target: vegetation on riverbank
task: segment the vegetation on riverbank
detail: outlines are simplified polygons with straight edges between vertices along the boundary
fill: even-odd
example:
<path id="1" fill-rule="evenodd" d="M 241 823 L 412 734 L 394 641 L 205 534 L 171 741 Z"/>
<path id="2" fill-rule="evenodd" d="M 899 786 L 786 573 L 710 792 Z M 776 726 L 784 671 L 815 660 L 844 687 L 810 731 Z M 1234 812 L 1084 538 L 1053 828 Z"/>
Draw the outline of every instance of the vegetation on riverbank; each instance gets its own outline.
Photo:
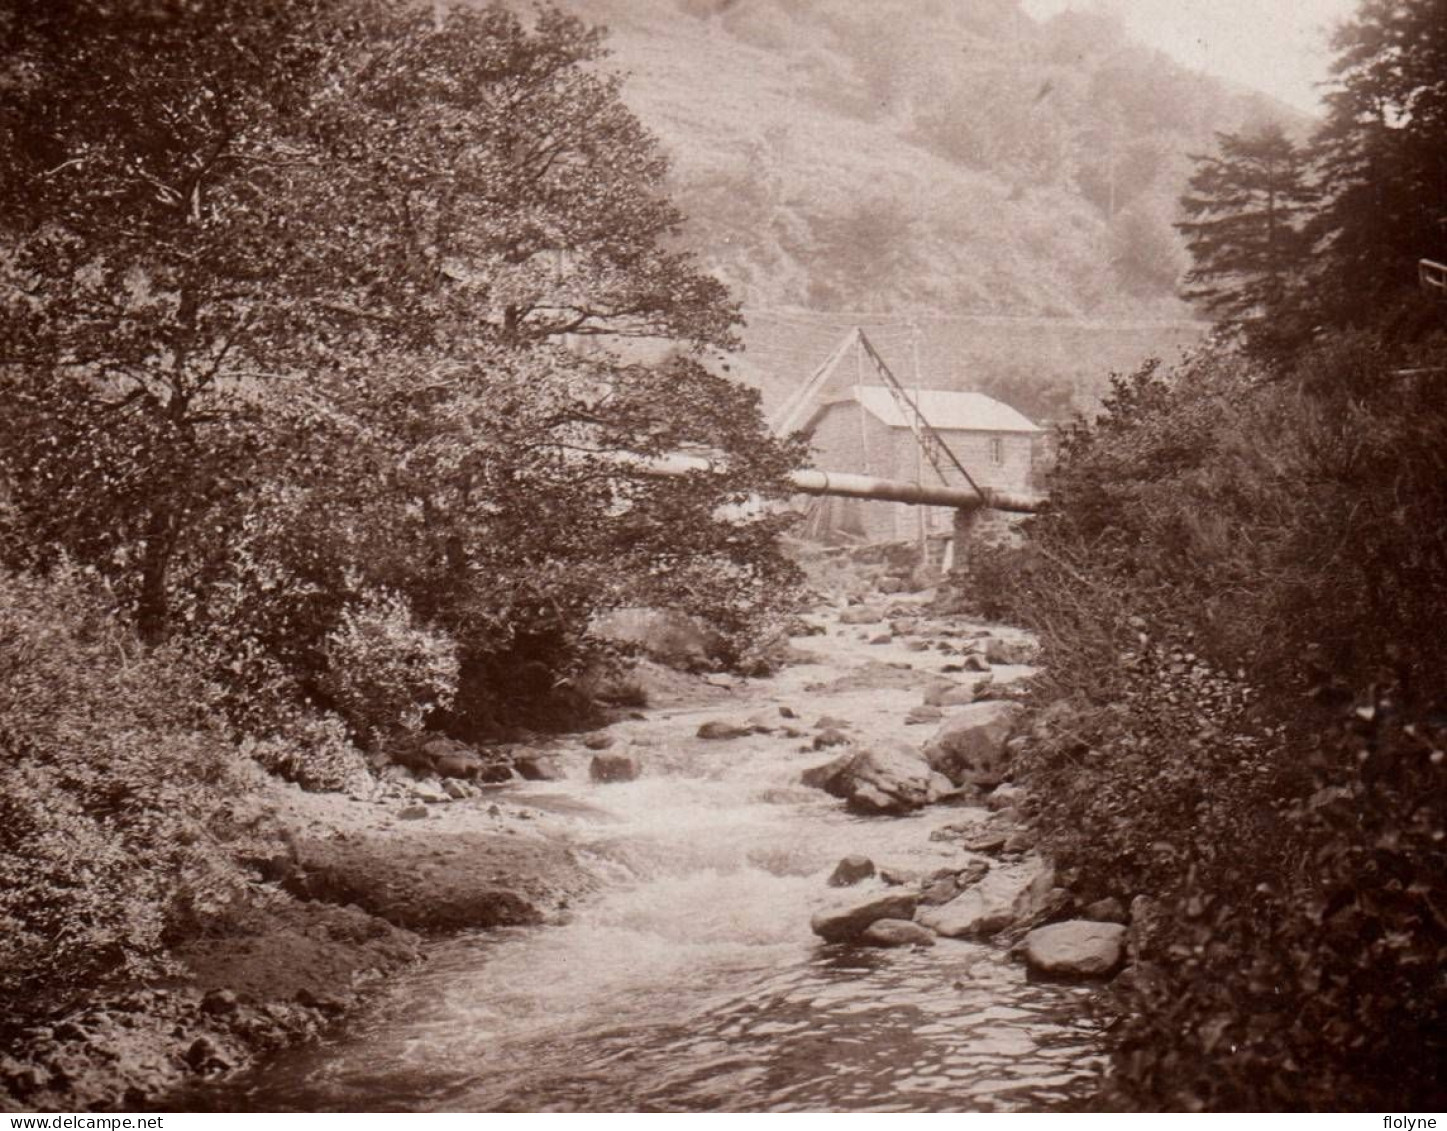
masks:
<path id="1" fill-rule="evenodd" d="M 474 742 L 518 726 L 562 726 L 590 707 L 579 687 L 610 650 L 588 630 L 600 611 L 655 602 L 709 621 L 720 663 L 757 661 L 789 604 L 797 574 L 776 546 L 783 518 L 740 504 L 777 495 L 800 450 L 767 434 L 754 393 L 718 375 L 740 318 L 724 289 L 675 246 L 681 219 L 662 186 L 667 167 L 654 140 L 622 103 L 597 30 L 547 8 L 524 20 L 503 6 L 438 11 L 355 0 L 190 5 L 9 0 L 0 15 L 0 399 L 0 809 L 0 987 L 7 1031 L 55 1015 L 84 992 L 182 974 L 175 957 L 254 899 L 268 857 L 245 813 L 258 765 L 313 790 L 354 788 L 426 729 Z M 673 481 L 620 476 L 618 452 L 649 456 L 684 449 L 712 455 L 712 470 Z"/>
<path id="2" fill-rule="evenodd" d="M 1111 1108 L 1303 1109 L 1439 1108 L 1447 1097 L 1447 999 L 1439 973 L 1447 951 L 1447 725 L 1441 692 L 1447 677 L 1447 533 L 1447 414 L 1440 392 L 1447 361 L 1444 308 L 1414 293 L 1416 256 L 1442 257 L 1443 181 L 1412 172 L 1444 152 L 1442 55 L 1447 16 L 1441 3 L 1369 3 L 1338 36 L 1338 84 L 1318 172 L 1323 203 L 1307 225 L 1317 257 L 1279 272 L 1232 337 L 1171 370 L 1152 365 L 1117 381 L 1101 415 L 1063 431 L 1049 512 L 1030 523 L 1024 549 L 977 557 L 973 577 L 991 608 L 1038 631 L 1048 675 L 1039 695 L 1051 704 L 1021 767 L 1038 799 L 1045 840 L 1081 892 L 1155 900 L 1139 967 L 1121 996 L 1125 1017 L 1102 1102 Z M 1391 212 L 1361 207 L 1375 176 L 1403 198 Z M 1367 102 L 1393 111 L 1362 115 Z"/>

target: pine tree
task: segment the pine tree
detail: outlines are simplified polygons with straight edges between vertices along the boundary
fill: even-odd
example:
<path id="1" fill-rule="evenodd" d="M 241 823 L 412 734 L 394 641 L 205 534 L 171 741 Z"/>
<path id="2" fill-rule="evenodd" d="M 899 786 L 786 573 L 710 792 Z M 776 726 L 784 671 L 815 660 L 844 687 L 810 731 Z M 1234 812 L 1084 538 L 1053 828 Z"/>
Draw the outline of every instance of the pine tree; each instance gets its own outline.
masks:
<path id="1" fill-rule="evenodd" d="M 1424 257 L 1447 262 L 1447 0 L 1364 0 L 1355 17 L 1336 32 L 1331 45 L 1338 54 L 1332 68 L 1335 88 L 1327 94 L 1328 118 L 1316 137 L 1328 198 L 1312 229 L 1322 244 L 1325 268 L 1321 300 L 1329 322 L 1362 325 L 1402 302 L 1416 286 L 1418 261 Z"/>
<path id="2" fill-rule="evenodd" d="M 1192 156 L 1198 165 L 1180 205 L 1188 218 L 1175 226 L 1185 235 L 1194 264 L 1185 277 L 1184 297 L 1198 301 L 1224 323 L 1247 327 L 1248 337 L 1280 332 L 1281 321 L 1295 301 L 1310 261 L 1311 245 L 1304 223 L 1319 196 L 1310 181 L 1308 155 L 1275 123 L 1248 134 L 1218 133 L 1218 154 Z"/>

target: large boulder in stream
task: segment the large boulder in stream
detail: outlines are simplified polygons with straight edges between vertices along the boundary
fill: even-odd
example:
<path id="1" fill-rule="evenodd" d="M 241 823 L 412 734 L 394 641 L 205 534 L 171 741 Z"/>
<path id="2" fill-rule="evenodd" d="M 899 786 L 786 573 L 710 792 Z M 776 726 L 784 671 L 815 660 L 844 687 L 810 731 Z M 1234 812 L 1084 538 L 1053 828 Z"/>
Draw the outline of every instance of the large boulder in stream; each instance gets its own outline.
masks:
<path id="1" fill-rule="evenodd" d="M 882 740 L 859 746 L 831 762 L 805 771 L 801 778 L 803 784 L 822 789 L 834 796 L 846 799 L 852 808 L 865 813 L 903 813 L 937 801 L 953 790 L 953 783 L 935 771 L 918 751 L 904 743 Z"/>
<path id="2" fill-rule="evenodd" d="M 918 916 L 918 922 L 939 934 L 949 937 L 983 938 L 992 936 L 1014 924 L 1029 921 L 1045 906 L 1054 884 L 1053 869 L 1040 858 L 1028 858 L 1017 864 L 992 868 L 984 877 L 949 902 L 924 908 Z"/>
<path id="3" fill-rule="evenodd" d="M 1074 920 L 1036 928 L 1026 935 L 1024 949 L 1026 961 L 1033 972 L 1051 977 L 1068 978 L 1102 978 L 1110 976 L 1123 961 L 1127 928 L 1121 924 Z"/>
<path id="4" fill-rule="evenodd" d="M 956 784 L 991 788 L 1004 779 L 1007 763 L 1006 743 L 1024 712 L 1024 707 L 1015 701 L 986 701 L 965 706 L 945 721 L 926 744 L 922 753 L 932 769 L 942 773 Z"/>
<path id="5" fill-rule="evenodd" d="M 876 870 L 873 861 L 866 856 L 858 855 L 849 855 L 840 860 L 827 882 L 830 887 L 846 887 L 853 886 L 875 876 Z"/>
<path id="6" fill-rule="evenodd" d="M 811 928 L 814 934 L 829 942 L 853 942 L 859 940 L 867 928 L 881 920 L 911 920 L 918 902 L 916 896 L 910 893 L 894 893 L 883 895 L 875 893 L 818 912 L 811 918 Z"/>
<path id="7" fill-rule="evenodd" d="M 637 779 L 641 772 L 641 762 L 635 757 L 626 753 L 605 752 L 595 755 L 590 764 L 590 777 L 594 782 L 605 783 L 629 782 Z"/>

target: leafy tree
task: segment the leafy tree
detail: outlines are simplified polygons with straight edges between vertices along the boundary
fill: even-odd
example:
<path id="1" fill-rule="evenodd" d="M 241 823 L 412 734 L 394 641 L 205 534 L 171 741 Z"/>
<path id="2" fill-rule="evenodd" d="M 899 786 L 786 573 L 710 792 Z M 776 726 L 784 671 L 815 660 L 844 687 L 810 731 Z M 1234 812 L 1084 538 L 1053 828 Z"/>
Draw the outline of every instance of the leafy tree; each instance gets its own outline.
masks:
<path id="1" fill-rule="evenodd" d="M 1307 157 L 1278 125 L 1269 124 L 1250 134 L 1217 133 L 1218 154 L 1192 157 L 1198 163 L 1180 207 L 1188 218 L 1175 226 L 1185 235 L 1194 264 L 1186 274 L 1185 297 L 1202 302 L 1206 309 L 1228 323 L 1274 330 L 1294 298 L 1309 264 L 1311 245 L 1302 222 L 1318 197 L 1309 180 Z"/>
<path id="2" fill-rule="evenodd" d="M 2 547 L 19 564 L 44 564 L 63 551 L 103 568 L 152 640 L 182 628 L 241 696 L 326 697 L 326 643 L 345 613 L 402 592 L 419 615 L 459 636 L 467 678 L 521 651 L 548 668 L 563 662 L 598 604 L 688 588 L 695 605 L 742 616 L 735 602 L 786 589 L 769 519 L 745 525 L 719 518 L 720 505 L 774 490 L 797 453 L 764 432 L 753 396 L 708 373 L 703 351 L 732 344 L 737 313 L 720 286 L 669 245 L 682 218 L 661 190 L 666 164 L 602 67 L 600 34 L 547 9 L 529 27 L 502 6 L 446 14 L 319 0 L 280 12 L 259 0 L 233 0 L 208 8 L 21 3 L 10 21 L 2 129 L 21 157 L 0 178 L 5 209 L 3 403 L 16 438 L 0 459 L 10 495 Z M 689 484 L 633 484 L 596 452 L 660 453 L 684 444 L 717 452 L 720 469 Z M 676 341 L 675 355 L 650 365 L 624 347 L 630 338 Z"/>
<path id="3" fill-rule="evenodd" d="M 1336 323 L 1362 324 L 1394 306 L 1415 286 L 1418 259 L 1447 260 L 1447 50 L 1447 4 L 1441 0 L 1364 0 L 1354 17 L 1338 29 L 1331 43 L 1336 52 L 1326 120 L 1316 138 L 1329 193 L 1314 230 L 1325 246 L 1324 312 Z"/>
<path id="4" fill-rule="evenodd" d="M 0 469 L 9 479 L 25 539 L 41 560 L 60 548 L 103 566 L 121 585 L 147 638 L 158 639 L 169 626 L 168 578 L 173 562 L 197 536 L 207 515 L 242 491 L 263 458 L 266 390 L 317 365 L 347 327 L 335 317 L 349 278 L 316 250 L 326 242 L 325 171 L 312 157 L 301 121 L 314 89 L 328 12 L 325 0 L 293 6 L 283 20 L 273 4 L 240 0 L 205 6 L 20 1 L 7 5 L 0 127 L 10 159 L 0 174 L 4 218 L 0 397 L 12 430 Z"/>

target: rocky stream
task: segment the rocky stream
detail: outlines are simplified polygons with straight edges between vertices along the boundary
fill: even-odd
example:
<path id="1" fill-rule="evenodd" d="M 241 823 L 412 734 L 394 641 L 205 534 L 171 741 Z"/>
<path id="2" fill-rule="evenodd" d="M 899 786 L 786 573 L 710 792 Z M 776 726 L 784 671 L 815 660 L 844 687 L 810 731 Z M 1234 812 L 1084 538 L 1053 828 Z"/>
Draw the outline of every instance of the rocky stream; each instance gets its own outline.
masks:
<path id="1" fill-rule="evenodd" d="M 541 752 L 556 780 L 507 783 L 451 799 L 424 781 L 416 787 L 427 809 L 407 830 L 423 836 L 479 818 L 526 818 L 525 842 L 561 852 L 586 883 L 533 898 L 539 914 L 503 917 L 494 929 L 453 932 L 425 943 L 426 962 L 391 975 L 387 991 L 320 1040 L 170 1093 L 162 1107 L 220 1110 L 950 1111 L 1051 1109 L 1089 1095 L 1102 1058 L 1087 975 L 1110 973 L 1119 962 L 1122 927 L 1106 922 L 1087 929 L 1086 950 L 1052 968 L 1051 940 L 1035 932 L 1026 964 L 1025 930 L 1060 915 L 1063 896 L 1017 820 L 1020 789 L 1002 780 L 1006 741 L 1022 710 L 1012 697 L 1030 651 L 1022 633 L 928 615 L 922 596 L 894 595 L 870 603 L 820 607 L 792 648 L 792 662 L 773 678 L 693 680 L 602 731 L 556 743 Z M 450 868 L 483 867 L 465 854 L 424 870 L 416 891 L 438 895 Z"/>

